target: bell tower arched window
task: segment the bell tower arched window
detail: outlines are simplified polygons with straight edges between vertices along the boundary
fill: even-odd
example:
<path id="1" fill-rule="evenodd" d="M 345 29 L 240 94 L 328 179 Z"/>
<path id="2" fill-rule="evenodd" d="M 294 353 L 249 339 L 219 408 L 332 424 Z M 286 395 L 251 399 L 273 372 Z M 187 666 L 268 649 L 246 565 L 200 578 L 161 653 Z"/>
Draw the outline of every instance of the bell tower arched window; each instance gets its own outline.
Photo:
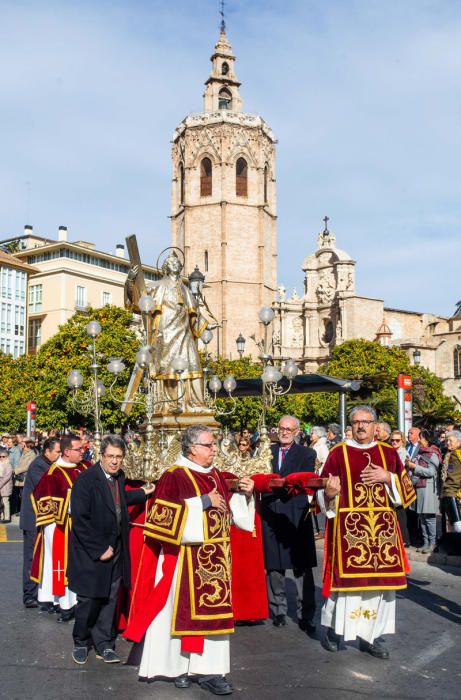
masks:
<path id="1" fill-rule="evenodd" d="M 219 97 L 218 106 L 219 110 L 230 110 L 232 107 L 232 95 L 230 91 L 226 88 L 222 88 L 219 92 Z"/>
<path id="2" fill-rule="evenodd" d="M 461 347 L 457 345 L 454 349 L 453 353 L 454 369 L 454 377 L 457 378 L 461 378 Z"/>
<path id="3" fill-rule="evenodd" d="M 179 170 L 179 197 L 180 203 L 182 206 L 185 202 L 185 174 L 184 167 L 183 163 L 180 163 Z"/>
<path id="4" fill-rule="evenodd" d="M 207 157 L 202 159 L 200 169 L 200 196 L 203 197 L 212 195 L 212 164 L 211 160 Z"/>
<path id="5" fill-rule="evenodd" d="M 208 252 L 209 251 L 205 250 L 204 257 L 204 271 L 207 272 L 208 272 L 209 268 L 209 259 Z"/>
<path id="6" fill-rule="evenodd" d="M 247 161 L 242 157 L 237 160 L 236 165 L 236 195 L 239 196 L 247 197 L 248 193 L 248 168 Z"/>
<path id="7" fill-rule="evenodd" d="M 221 74 L 223 75 L 227 75 L 229 72 L 229 65 L 227 62 L 223 62 L 221 68 Z"/>

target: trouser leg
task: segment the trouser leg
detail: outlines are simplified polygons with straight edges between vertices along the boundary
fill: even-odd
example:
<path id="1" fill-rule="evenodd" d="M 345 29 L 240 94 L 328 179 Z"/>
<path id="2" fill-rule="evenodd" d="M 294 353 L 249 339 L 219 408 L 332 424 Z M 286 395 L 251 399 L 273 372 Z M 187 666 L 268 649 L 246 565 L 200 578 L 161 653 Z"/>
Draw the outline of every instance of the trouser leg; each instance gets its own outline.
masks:
<path id="1" fill-rule="evenodd" d="M 422 534 L 423 542 L 423 547 L 425 547 L 429 546 L 429 539 L 427 523 L 427 517 L 425 514 L 421 514 L 420 517 L 420 525 Z"/>
<path id="2" fill-rule="evenodd" d="M 316 606 L 315 599 L 315 586 L 312 568 L 308 568 L 306 571 L 299 575 L 297 571 L 293 571 L 297 592 L 297 615 L 298 619 L 302 619 L 311 622 L 314 618 Z"/>
<path id="3" fill-rule="evenodd" d="M 426 530 L 426 534 L 429 546 L 435 546 L 437 537 L 436 526 L 436 514 L 424 514 L 423 517 Z"/>
<path id="4" fill-rule="evenodd" d="M 97 619 L 100 609 L 103 604 L 105 599 L 101 598 L 92 598 L 81 596 L 77 596 L 77 603 L 75 609 L 75 620 L 73 630 L 73 637 L 75 646 L 82 646 L 91 647 L 92 641 L 92 635 L 91 631 Z"/>
<path id="5" fill-rule="evenodd" d="M 36 530 L 23 530 L 23 600 L 24 602 L 29 599 L 37 599 L 38 584 L 30 579 L 30 573 L 33 555 L 33 552 L 36 535 Z"/>
<path id="6" fill-rule="evenodd" d="M 116 635 L 114 627 L 114 617 L 115 611 L 121 579 L 119 577 L 112 582 L 109 597 L 102 600 L 98 615 L 91 629 L 91 634 L 95 648 L 100 654 L 107 648 L 113 649 L 115 645 L 115 641 Z"/>
<path id="7" fill-rule="evenodd" d="M 2 497 L 3 507 L 3 519 L 7 521 L 11 519 L 10 500 L 10 496 L 4 496 L 6 497 Z"/>
<path id="8" fill-rule="evenodd" d="M 278 615 L 286 615 L 288 608 L 285 587 L 285 570 L 266 570 L 266 582 L 269 608 L 271 615 L 274 617 Z"/>

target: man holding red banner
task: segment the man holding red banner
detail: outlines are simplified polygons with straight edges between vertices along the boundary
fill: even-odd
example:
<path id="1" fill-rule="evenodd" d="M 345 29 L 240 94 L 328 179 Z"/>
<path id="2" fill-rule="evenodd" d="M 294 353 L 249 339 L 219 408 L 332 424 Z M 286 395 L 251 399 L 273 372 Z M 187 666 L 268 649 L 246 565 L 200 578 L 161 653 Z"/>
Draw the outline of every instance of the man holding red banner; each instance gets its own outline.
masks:
<path id="1" fill-rule="evenodd" d="M 63 437 L 60 442 L 61 455 L 42 477 L 31 495 L 32 504 L 36 515 L 37 534 L 31 570 L 31 579 L 39 584 L 38 593 L 38 602 L 44 604 L 48 603 L 52 612 L 52 606 L 59 606 L 58 622 L 66 622 L 73 618 L 76 601 L 76 594 L 69 589 L 66 572 L 68 557 L 68 549 L 71 519 L 69 510 L 71 489 L 78 475 L 88 467 L 81 462 L 83 449 L 81 438 L 74 434 L 70 434 Z"/>
<path id="2" fill-rule="evenodd" d="M 216 451 L 214 437 L 207 426 L 197 425 L 187 429 L 182 436 L 182 455 L 175 465 L 163 474 L 156 487 L 152 507 L 146 520 L 145 539 L 127 628 L 123 635 L 137 642 L 145 638 L 139 673 L 141 680 L 172 679 L 178 688 L 189 688 L 193 680 L 197 680 L 200 686 L 219 696 L 232 693 L 232 687 L 225 677 L 229 670 L 229 634 L 235 631 L 231 595 L 230 528 L 231 516 L 235 525 L 251 532 L 254 526 L 253 480 L 245 476 L 239 480 L 239 493 L 230 494 L 224 476 L 212 466 Z"/>
<path id="3" fill-rule="evenodd" d="M 375 410 L 368 406 L 357 406 L 351 412 L 352 438 L 338 444 L 332 449 L 323 469 L 323 475 L 329 477 L 325 489 L 317 494 L 318 501 L 328 518 L 325 546 L 323 595 L 327 598 L 322 611 L 322 624 L 329 629 L 321 644 L 330 652 L 338 651 L 341 635 L 346 642 L 358 638 L 360 649 L 380 659 L 389 658 L 388 648 L 378 639 L 381 635 L 395 632 L 395 590 L 407 588 L 406 575 L 409 568 L 395 512 L 395 506 L 408 507 L 416 497 L 413 487 L 396 451 L 385 443 L 373 440 L 376 418 Z"/>

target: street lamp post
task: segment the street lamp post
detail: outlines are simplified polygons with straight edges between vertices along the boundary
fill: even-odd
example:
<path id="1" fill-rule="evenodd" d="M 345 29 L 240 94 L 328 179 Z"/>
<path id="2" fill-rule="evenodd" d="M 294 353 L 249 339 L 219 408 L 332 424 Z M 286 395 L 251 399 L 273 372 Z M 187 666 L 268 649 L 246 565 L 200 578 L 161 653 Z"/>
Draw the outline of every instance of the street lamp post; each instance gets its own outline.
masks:
<path id="1" fill-rule="evenodd" d="M 242 359 L 244 352 L 245 348 L 246 340 L 242 334 L 243 333 L 240 333 L 236 340 L 236 343 L 237 351 L 239 355 L 240 359 Z"/>
<path id="2" fill-rule="evenodd" d="M 72 402 L 75 408 L 86 415 L 92 414 L 94 418 L 94 432 L 95 454 L 96 460 L 99 456 L 102 432 L 102 427 L 100 411 L 100 400 L 105 394 L 106 389 L 102 381 L 98 380 L 98 374 L 101 366 L 98 362 L 98 357 L 96 351 L 96 339 L 101 332 L 101 325 L 96 321 L 90 321 L 85 330 L 92 340 L 90 347 L 90 368 L 92 376 L 89 388 L 81 394 L 78 393 L 83 385 L 83 377 L 80 370 L 72 370 L 67 379 L 67 384 L 72 390 Z"/>

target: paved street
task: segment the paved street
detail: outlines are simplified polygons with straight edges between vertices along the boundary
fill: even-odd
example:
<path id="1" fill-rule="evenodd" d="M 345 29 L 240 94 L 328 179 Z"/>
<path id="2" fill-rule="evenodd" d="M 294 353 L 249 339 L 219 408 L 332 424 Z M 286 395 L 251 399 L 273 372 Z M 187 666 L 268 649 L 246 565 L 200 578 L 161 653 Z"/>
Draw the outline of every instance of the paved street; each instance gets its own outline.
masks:
<path id="1" fill-rule="evenodd" d="M 292 621 L 286 628 L 276 629 L 269 622 L 262 626 L 237 628 L 231 643 L 232 675 L 236 698 L 263 700 L 310 698 L 344 700 L 361 697 L 378 697 L 388 699 L 441 697 L 445 700 L 458 700 L 460 696 L 461 672 L 459 653 L 461 646 L 461 569 L 413 562 L 408 589 L 399 598 L 397 612 L 398 633 L 389 640 L 391 660 L 382 662 L 360 652 L 354 643 L 336 655 L 324 651 L 317 640 L 307 638 Z M 168 683 L 142 684 L 138 682 L 136 666 L 128 665 L 106 666 L 92 655 L 85 667 L 77 667 L 71 660 L 71 625 L 57 624 L 55 617 L 22 607 L 20 575 L 22 550 L 21 534 L 16 525 L 0 526 L 0 573 L 3 591 L 0 624 L 3 642 L 0 663 L 0 697 L 12 700 L 27 698 L 54 700 L 79 697 L 99 699 L 109 697 L 135 700 L 154 697 L 167 700 L 187 697 L 193 700 L 202 700 L 213 696 L 194 685 L 190 690 L 177 690 Z M 121 639 L 116 647 L 125 661 L 130 655 L 131 645 Z"/>

